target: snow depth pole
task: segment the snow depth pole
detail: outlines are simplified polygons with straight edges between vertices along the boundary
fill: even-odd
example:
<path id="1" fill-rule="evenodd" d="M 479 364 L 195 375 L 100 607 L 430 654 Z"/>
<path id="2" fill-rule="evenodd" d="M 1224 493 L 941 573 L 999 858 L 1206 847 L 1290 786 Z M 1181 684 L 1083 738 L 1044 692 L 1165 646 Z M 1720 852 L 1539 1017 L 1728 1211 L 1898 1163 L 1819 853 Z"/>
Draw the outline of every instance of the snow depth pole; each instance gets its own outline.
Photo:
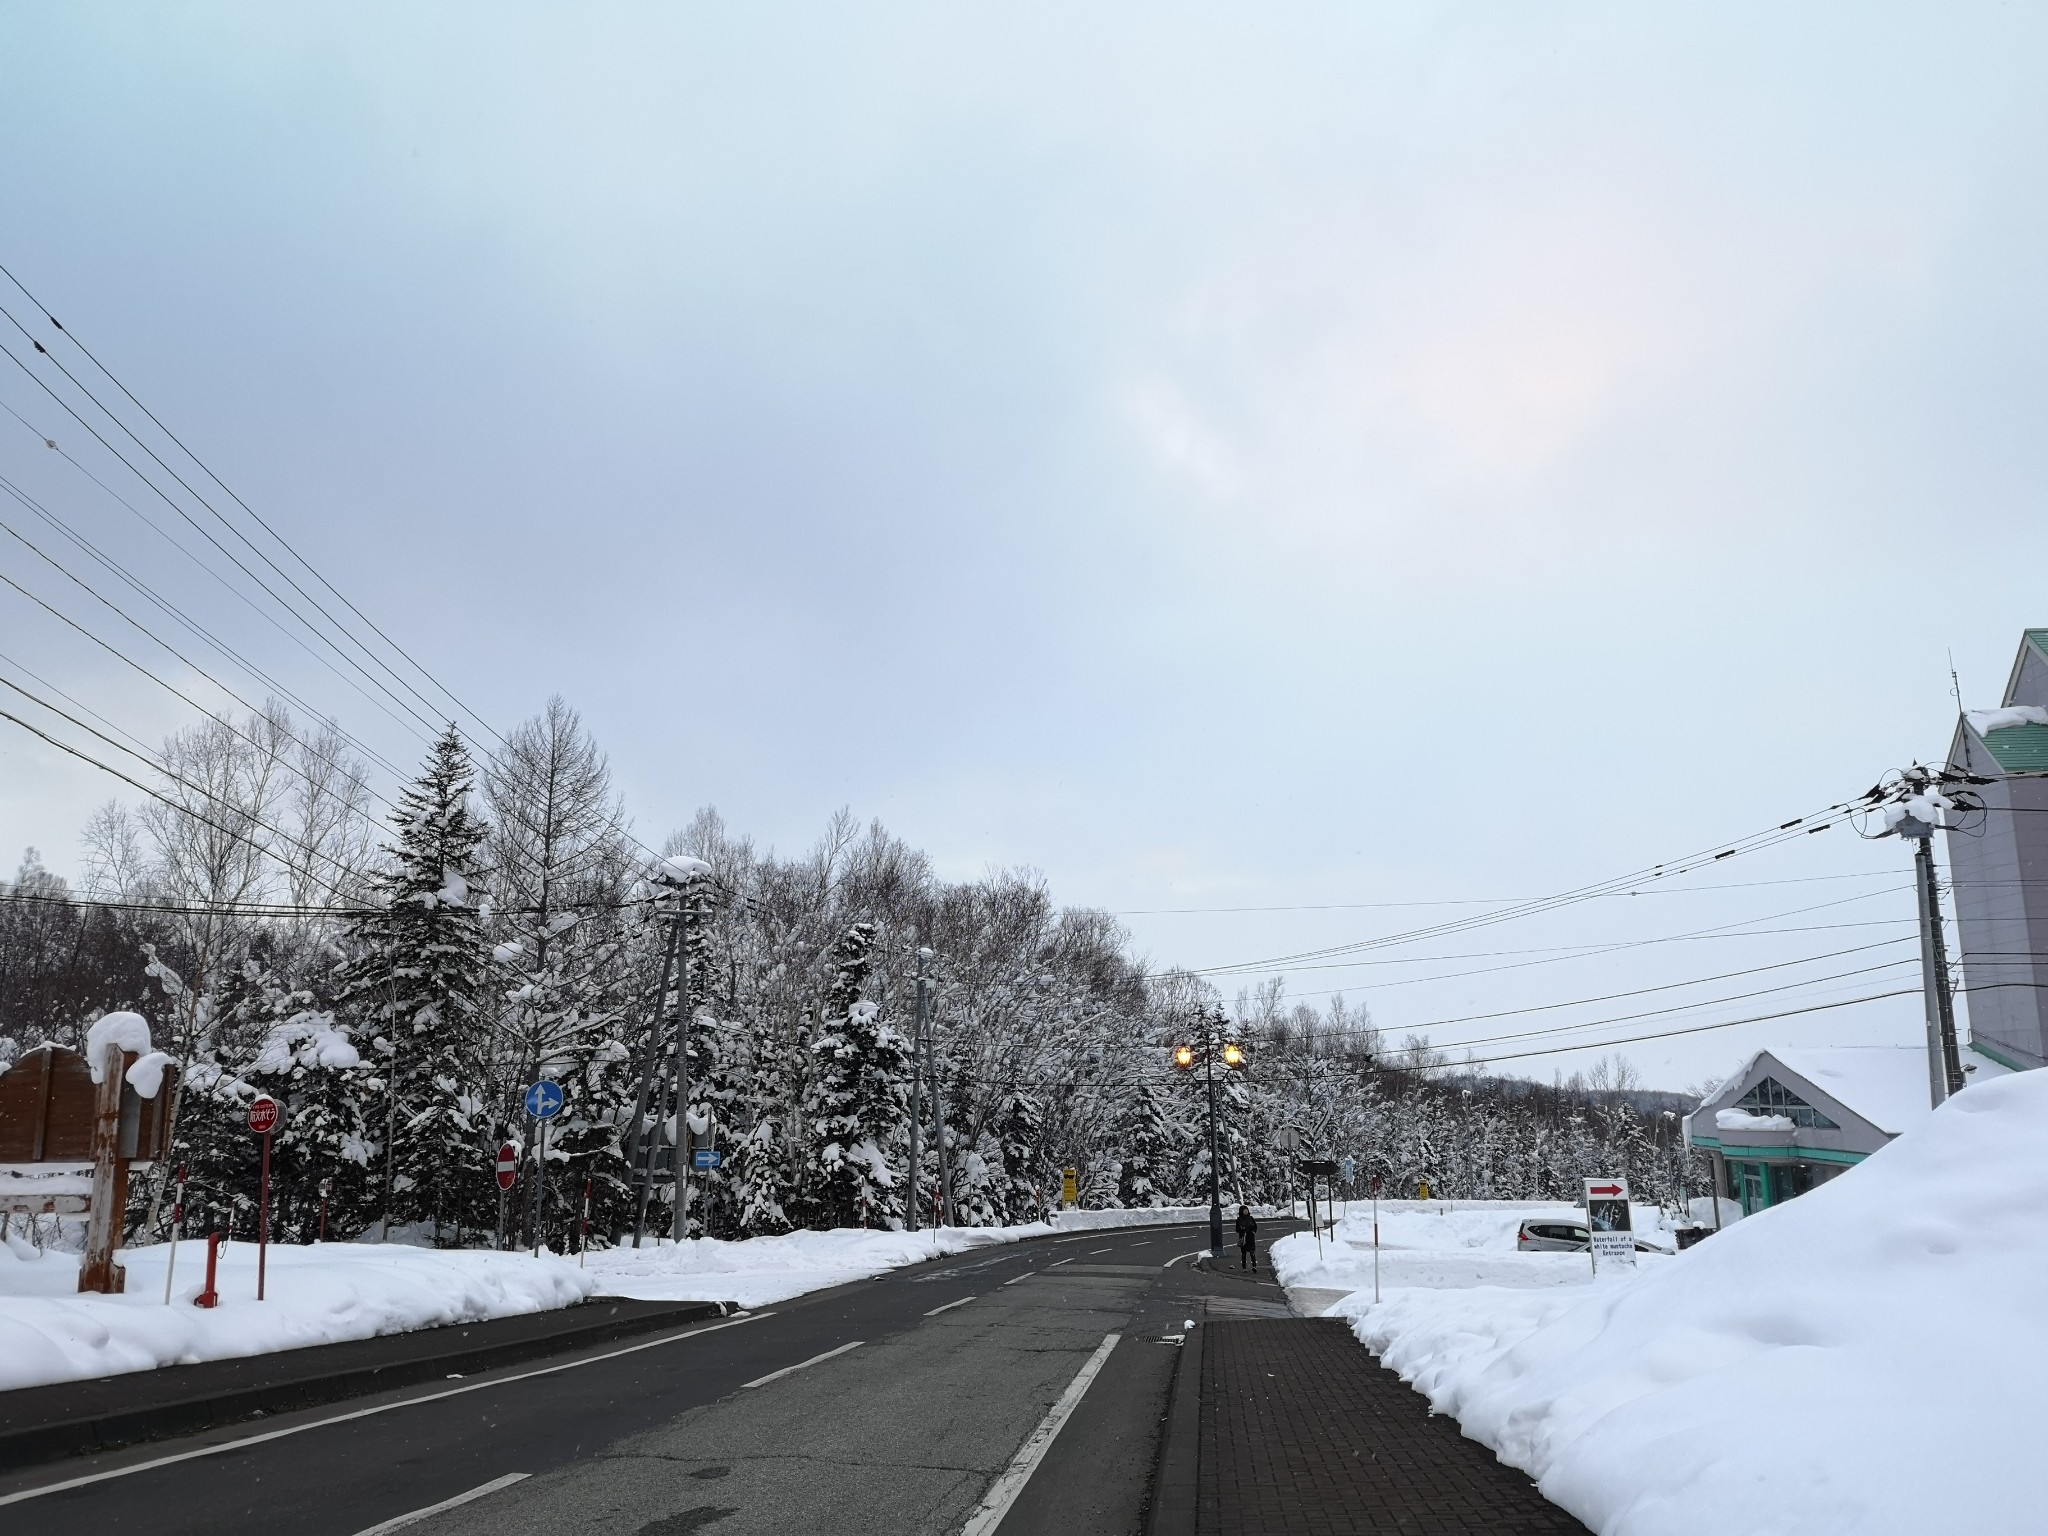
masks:
<path id="1" fill-rule="evenodd" d="M 938 1225 L 959 1225 L 959 1220 L 954 1198 L 949 1141 L 945 1119 L 944 1104 L 940 1091 L 933 1023 L 930 1017 L 929 994 L 927 990 L 921 992 L 926 1014 L 926 1056 L 933 1115 L 933 1147 L 939 1164 L 941 1205 Z M 929 950 L 921 952 L 921 961 L 930 957 Z"/>
<path id="2" fill-rule="evenodd" d="M 174 1272 L 183 1213 L 187 1170 L 185 1164 L 180 1164 L 176 1170 L 175 1179 L 177 1190 L 172 1210 L 171 1231 L 166 1273 L 165 1304 L 169 1305 L 172 1297 Z"/>
<path id="3" fill-rule="evenodd" d="M 1375 1305 L 1380 1302 L 1380 1243 L 1378 1213 L 1377 1209 L 1381 1179 L 1375 1175 L 1371 1185 L 1372 1201 L 1374 1284 Z"/>

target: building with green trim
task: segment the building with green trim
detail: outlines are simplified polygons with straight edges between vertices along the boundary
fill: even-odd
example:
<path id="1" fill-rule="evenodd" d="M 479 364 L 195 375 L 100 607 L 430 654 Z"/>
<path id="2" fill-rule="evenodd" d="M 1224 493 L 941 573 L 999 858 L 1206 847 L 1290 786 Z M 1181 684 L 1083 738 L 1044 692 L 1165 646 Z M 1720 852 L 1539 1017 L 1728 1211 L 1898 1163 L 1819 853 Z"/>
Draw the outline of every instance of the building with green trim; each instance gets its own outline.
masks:
<path id="1" fill-rule="evenodd" d="M 1925 1048 L 1916 1045 L 1762 1049 L 1685 1119 L 1684 1133 L 1690 1145 L 1709 1154 L 1714 1170 L 1715 1192 L 1747 1215 L 1797 1196 L 1837 1176 L 1873 1154 L 1930 1113 Z M 2007 1068 L 1973 1050 L 1964 1052 L 1968 1082 L 2006 1075 Z"/>

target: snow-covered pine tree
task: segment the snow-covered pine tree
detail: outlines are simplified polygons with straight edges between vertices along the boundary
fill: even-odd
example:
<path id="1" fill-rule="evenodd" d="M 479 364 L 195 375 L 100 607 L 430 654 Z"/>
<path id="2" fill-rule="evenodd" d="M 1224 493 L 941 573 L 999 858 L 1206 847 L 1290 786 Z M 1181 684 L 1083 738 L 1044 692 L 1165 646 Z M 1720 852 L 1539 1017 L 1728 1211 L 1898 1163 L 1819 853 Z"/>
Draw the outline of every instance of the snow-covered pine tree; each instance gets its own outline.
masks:
<path id="1" fill-rule="evenodd" d="M 815 1224 L 826 1226 L 895 1227 L 901 1220 L 901 1183 L 890 1162 L 905 1134 L 908 1110 L 910 1058 L 907 1040 L 880 1018 L 880 1006 L 861 997 L 871 968 L 875 929 L 871 922 L 855 922 L 833 949 L 834 973 L 818 1035 L 811 1046 L 813 1068 L 805 1102 L 806 1129 L 810 1146 L 807 1208 Z"/>
<path id="2" fill-rule="evenodd" d="M 1129 1207 L 1157 1207 L 1169 1204 L 1180 1191 L 1172 1174 L 1185 1160 L 1185 1134 L 1174 1124 L 1162 1093 L 1152 1082 L 1139 1081 L 1118 1130 L 1121 1171 L 1118 1193 L 1119 1203 Z"/>
<path id="3" fill-rule="evenodd" d="M 428 1225 L 443 1239 L 495 1224 L 497 1192 L 488 1167 L 489 1116 L 481 1077 L 486 1059 L 485 982 L 489 953 L 478 903 L 476 859 L 486 830 L 470 811 L 473 771 L 460 736 L 452 724 L 437 741 L 419 778 L 404 788 L 391 819 L 398 839 L 385 847 L 392 864 L 372 877 L 375 909 L 353 920 L 349 934 L 351 958 L 345 972 L 344 1002 L 359 1039 L 370 1038 L 370 1058 L 385 1096 L 371 1115 L 390 1122 L 391 1222 Z M 371 1170 L 381 1206 L 382 1167 Z"/>
<path id="4" fill-rule="evenodd" d="M 1043 1158 L 1044 1127 L 1042 1110 L 1033 1094 L 1019 1090 L 1009 1093 L 997 1124 L 1003 1175 L 1001 1198 L 1005 1220 L 1013 1224 L 1041 1220 L 1048 1205 L 1056 1202 L 1057 1190 L 1046 1189 L 1053 1175 Z"/>

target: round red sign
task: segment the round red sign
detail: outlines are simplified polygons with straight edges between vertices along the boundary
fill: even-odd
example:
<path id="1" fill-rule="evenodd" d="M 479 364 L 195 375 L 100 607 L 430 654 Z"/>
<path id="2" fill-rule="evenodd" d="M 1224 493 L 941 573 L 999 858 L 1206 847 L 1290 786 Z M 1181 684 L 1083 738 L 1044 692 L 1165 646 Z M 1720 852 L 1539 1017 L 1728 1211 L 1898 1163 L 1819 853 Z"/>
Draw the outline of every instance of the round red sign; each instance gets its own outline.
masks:
<path id="1" fill-rule="evenodd" d="M 504 1190 L 510 1190 L 516 1182 L 518 1166 L 518 1151 L 514 1144 L 507 1142 L 500 1146 L 496 1166 L 496 1176 L 499 1187 Z"/>
<path id="2" fill-rule="evenodd" d="M 279 1102 L 268 1096 L 258 1096 L 249 1107 L 249 1126 L 252 1132 L 259 1134 L 268 1134 L 276 1128 L 281 1114 Z"/>

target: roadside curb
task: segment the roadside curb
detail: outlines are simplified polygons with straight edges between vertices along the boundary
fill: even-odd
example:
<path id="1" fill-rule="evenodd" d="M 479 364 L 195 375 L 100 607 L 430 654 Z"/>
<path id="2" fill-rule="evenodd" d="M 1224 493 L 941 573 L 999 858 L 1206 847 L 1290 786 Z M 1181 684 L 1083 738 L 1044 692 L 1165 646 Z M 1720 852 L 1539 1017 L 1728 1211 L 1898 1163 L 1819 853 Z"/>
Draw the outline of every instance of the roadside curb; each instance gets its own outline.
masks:
<path id="1" fill-rule="evenodd" d="M 489 1370 L 631 1336 L 727 1315 L 733 1308 L 718 1302 L 651 1304 L 597 1297 L 572 1308 L 278 1352 L 0 1392 L 0 1472 L 222 1426 L 249 1418 L 309 1408 L 457 1375 Z M 550 1329 L 535 1322 L 559 1317 L 573 1325 Z"/>
<path id="2" fill-rule="evenodd" d="M 1146 1536 L 1193 1536 L 1197 1523 L 1202 1356 L 1206 1325 L 1200 1321 L 1187 1331 L 1176 1360 L 1145 1527 Z"/>

